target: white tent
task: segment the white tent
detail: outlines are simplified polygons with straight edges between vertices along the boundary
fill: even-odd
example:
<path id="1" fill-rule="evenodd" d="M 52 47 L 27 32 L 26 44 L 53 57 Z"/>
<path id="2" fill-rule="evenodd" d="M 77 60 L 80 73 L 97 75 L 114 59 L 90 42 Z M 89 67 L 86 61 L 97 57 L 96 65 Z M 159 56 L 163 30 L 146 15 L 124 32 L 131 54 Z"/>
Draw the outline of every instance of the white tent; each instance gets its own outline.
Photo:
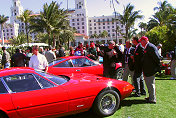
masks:
<path id="1" fill-rule="evenodd" d="M 31 46 L 29 47 L 37 45 L 40 46 L 50 46 L 48 44 L 44 43 L 29 43 L 28 46 L 27 43 L 23 44 L 22 44 L 17 47 L 22 47 Z"/>

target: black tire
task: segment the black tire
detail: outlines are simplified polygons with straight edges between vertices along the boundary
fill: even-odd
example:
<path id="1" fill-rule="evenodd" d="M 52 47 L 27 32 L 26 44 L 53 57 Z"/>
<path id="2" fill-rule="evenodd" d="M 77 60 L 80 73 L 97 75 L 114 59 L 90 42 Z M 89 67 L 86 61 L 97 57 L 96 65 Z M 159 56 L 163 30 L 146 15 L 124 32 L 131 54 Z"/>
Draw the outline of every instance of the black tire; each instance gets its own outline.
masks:
<path id="1" fill-rule="evenodd" d="M 119 80 L 123 80 L 123 78 L 124 68 L 118 68 L 116 71 L 115 79 Z"/>
<path id="2" fill-rule="evenodd" d="M 96 97 L 96 98 L 93 105 L 93 109 L 94 113 L 100 116 L 100 117 L 104 117 L 109 116 L 115 113 L 119 107 L 120 103 L 120 99 L 119 95 L 116 91 L 112 90 L 106 90 L 102 92 Z"/>
<path id="3" fill-rule="evenodd" d="M 8 116 L 6 114 L 1 111 L 0 112 L 0 118 L 8 118 Z"/>

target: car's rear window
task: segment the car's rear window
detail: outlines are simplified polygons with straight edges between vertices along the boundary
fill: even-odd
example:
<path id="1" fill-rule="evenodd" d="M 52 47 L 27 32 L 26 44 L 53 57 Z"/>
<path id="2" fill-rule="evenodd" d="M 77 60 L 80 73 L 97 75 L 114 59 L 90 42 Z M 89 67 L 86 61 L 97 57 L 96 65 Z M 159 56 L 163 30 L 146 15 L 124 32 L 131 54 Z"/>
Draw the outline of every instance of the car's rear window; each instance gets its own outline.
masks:
<path id="1" fill-rule="evenodd" d="M 50 80 L 58 85 L 61 85 L 69 81 L 69 78 L 62 76 L 57 76 L 47 73 L 46 73 L 39 71 L 35 70 L 36 72 L 37 73 L 41 75 L 49 80 Z"/>
<path id="2" fill-rule="evenodd" d="M 61 58 L 57 58 L 57 60 L 53 60 L 53 61 L 49 63 L 49 66 L 55 65 L 55 64 L 65 60 L 66 59 Z"/>

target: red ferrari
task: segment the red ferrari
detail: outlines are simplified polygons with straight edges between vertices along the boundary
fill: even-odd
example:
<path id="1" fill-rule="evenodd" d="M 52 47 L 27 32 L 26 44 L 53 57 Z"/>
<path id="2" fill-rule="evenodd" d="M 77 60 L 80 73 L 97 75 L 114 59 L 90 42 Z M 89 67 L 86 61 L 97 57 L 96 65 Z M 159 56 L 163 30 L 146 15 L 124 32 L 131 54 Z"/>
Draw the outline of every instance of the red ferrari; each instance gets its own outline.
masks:
<path id="1" fill-rule="evenodd" d="M 106 78 L 90 74 L 71 74 L 67 76 L 56 76 L 38 71 L 31 68 L 12 68 L 8 69 L 0 70 L 0 88 L 1 86 L 0 93 L 0 118 L 20 118 L 43 117 L 58 117 L 77 113 L 87 111 L 91 109 L 96 113 L 101 116 L 107 116 L 111 115 L 116 112 L 119 107 L 120 101 L 129 96 L 134 88 L 132 85 L 124 81 Z"/>
<path id="2" fill-rule="evenodd" d="M 101 64 L 98 62 L 94 61 L 89 58 L 85 56 L 66 56 L 68 57 L 63 57 L 56 59 L 58 60 L 53 60 L 55 61 L 49 63 L 48 73 L 51 73 L 55 75 L 59 75 L 72 73 L 88 73 L 92 74 L 101 75 L 102 77 L 103 73 L 103 64 Z M 122 79 L 123 71 L 122 64 L 120 63 L 116 63 L 116 79 Z"/>

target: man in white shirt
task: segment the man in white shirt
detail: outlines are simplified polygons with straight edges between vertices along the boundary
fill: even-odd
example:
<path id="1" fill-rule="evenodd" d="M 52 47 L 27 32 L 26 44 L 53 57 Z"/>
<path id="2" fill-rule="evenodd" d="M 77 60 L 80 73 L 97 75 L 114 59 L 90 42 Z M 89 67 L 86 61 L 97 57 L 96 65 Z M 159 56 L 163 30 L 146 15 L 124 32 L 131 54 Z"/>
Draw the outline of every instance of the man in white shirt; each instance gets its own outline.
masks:
<path id="1" fill-rule="evenodd" d="M 119 43 L 119 49 L 123 54 L 125 47 L 124 46 L 120 41 Z"/>
<path id="2" fill-rule="evenodd" d="M 32 52 L 33 50 L 33 55 L 30 59 L 29 63 L 29 67 L 31 67 L 35 69 L 42 70 L 46 72 L 47 72 L 48 68 L 48 64 L 47 60 L 45 56 L 39 53 L 39 47 L 37 46 L 33 46 Z"/>

